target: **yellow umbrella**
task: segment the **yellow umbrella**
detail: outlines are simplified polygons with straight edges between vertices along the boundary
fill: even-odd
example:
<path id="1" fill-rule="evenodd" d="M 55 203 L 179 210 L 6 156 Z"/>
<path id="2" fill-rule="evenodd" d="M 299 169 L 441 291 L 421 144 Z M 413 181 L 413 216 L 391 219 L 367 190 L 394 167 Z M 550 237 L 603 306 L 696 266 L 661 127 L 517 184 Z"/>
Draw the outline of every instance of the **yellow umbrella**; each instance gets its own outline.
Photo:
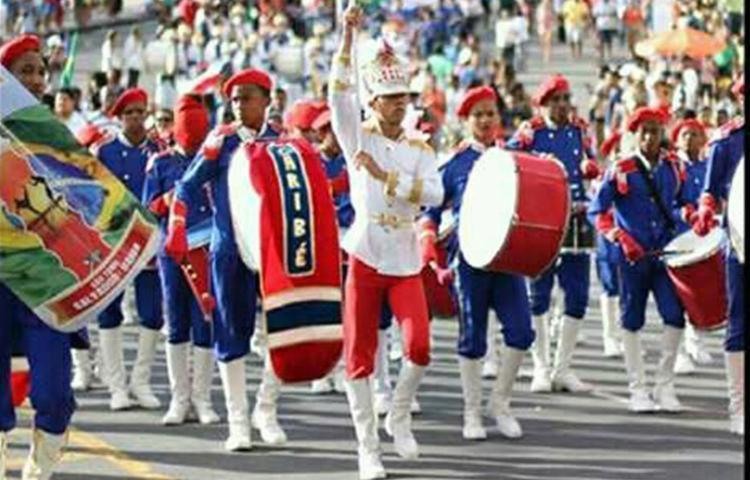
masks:
<path id="1" fill-rule="evenodd" d="M 685 55 L 695 58 L 702 58 L 713 55 L 723 50 L 725 46 L 725 42 L 721 39 L 717 37 L 695 29 L 685 27 L 665 32 L 660 33 L 648 39 L 638 42 L 635 47 L 636 54 L 643 57 L 651 57 L 655 55 L 668 56 L 681 56 Z"/>

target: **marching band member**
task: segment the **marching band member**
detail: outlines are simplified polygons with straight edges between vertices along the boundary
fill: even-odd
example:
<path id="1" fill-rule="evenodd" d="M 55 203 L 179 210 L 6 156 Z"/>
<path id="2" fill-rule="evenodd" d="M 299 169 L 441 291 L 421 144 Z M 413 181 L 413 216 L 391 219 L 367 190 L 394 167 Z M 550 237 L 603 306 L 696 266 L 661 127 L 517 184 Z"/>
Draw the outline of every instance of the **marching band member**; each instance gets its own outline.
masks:
<path id="1" fill-rule="evenodd" d="M 67 430 L 76 405 L 71 385 L 70 335 L 53 330 L 44 323 L 4 285 L 0 284 L 0 364 L 0 478 L 6 478 L 8 432 L 16 427 L 16 419 L 11 396 L 10 380 L 11 370 L 11 354 L 20 349 L 27 356 L 30 367 L 30 397 L 34 412 L 31 449 L 23 467 L 22 476 L 23 480 L 45 480 L 49 479 L 67 441 Z M 39 38 L 33 35 L 21 35 L 0 46 L 0 63 L 28 90 L 38 99 L 42 96 L 46 88 L 46 67 L 41 52 L 41 44 Z M 13 345 L 13 338 L 17 339 L 20 345 Z"/>
<path id="2" fill-rule="evenodd" d="M 138 198 L 142 197 L 148 159 L 159 151 L 159 146 L 147 137 L 145 122 L 148 100 L 147 92 L 139 88 L 131 88 L 122 93 L 109 112 L 111 116 L 119 118 L 123 128 L 117 135 L 109 136 L 93 147 L 96 157 Z M 148 409 L 158 409 L 161 401 L 153 394 L 150 384 L 151 368 L 155 355 L 163 320 L 161 306 L 162 301 L 158 273 L 155 268 L 147 268 L 135 277 L 136 305 L 141 324 L 139 331 L 137 355 L 131 374 L 129 389 L 139 406 Z M 106 379 L 110 393 L 110 410 L 130 409 L 131 403 L 126 385 L 121 326 L 124 317 L 121 310 L 122 294 L 100 313 L 97 320 L 99 324 L 103 374 Z"/>
<path id="3" fill-rule="evenodd" d="M 620 290 L 617 269 L 617 246 L 600 233 L 596 234 L 596 272 L 603 289 L 600 299 L 600 306 L 602 318 L 602 332 L 604 357 L 617 357 L 623 355 L 619 335 L 619 300 Z M 616 131 L 607 138 L 600 146 L 600 153 L 604 159 L 610 158 L 613 164 L 620 153 L 621 132 Z"/>
<path id="4" fill-rule="evenodd" d="M 491 307 L 502 323 L 505 347 L 502 351 L 499 372 L 494 382 L 490 398 L 490 408 L 501 434 L 509 438 L 522 437 L 522 429 L 510 411 L 510 398 L 514 381 L 524 355 L 534 340 L 525 279 L 519 275 L 481 270 L 470 266 L 459 251 L 458 270 L 461 303 L 458 348 L 460 373 L 464 400 L 463 438 L 476 440 L 485 439 L 487 435 L 482 423 L 481 404 L 481 360 L 486 353 L 488 312 Z M 457 116 L 466 122 L 471 134 L 468 145 L 453 156 L 442 168 L 442 179 L 445 195 L 441 206 L 428 209 L 421 223 L 422 229 L 423 261 L 428 264 L 436 259 L 435 242 L 443 209 L 450 208 L 456 221 L 460 222 L 462 199 L 469 175 L 475 162 L 487 148 L 496 145 L 498 127 L 500 120 L 495 90 L 488 86 L 469 89 L 459 104 Z M 439 283 L 452 281 L 450 271 L 437 269 Z"/>
<path id="5" fill-rule="evenodd" d="M 422 267 L 414 220 L 421 207 L 440 205 L 443 193 L 434 152 L 425 142 L 407 139 L 401 126 L 409 96 L 409 81 L 404 67 L 391 48 L 384 43 L 366 68 L 363 79 L 373 117 L 364 123 L 359 123 L 360 112 L 352 85 L 351 56 L 354 30 L 362 23 L 362 10 L 351 5 L 345 12 L 343 37 L 332 67 L 330 98 L 333 129 L 342 147 L 349 170 L 352 204 L 357 215 L 342 244 L 350 260 L 345 289 L 344 326 L 344 351 L 347 372 L 346 391 L 358 441 L 359 475 L 361 479 L 384 478 L 386 474 L 381 462 L 376 417 L 373 411 L 371 379 L 377 343 L 378 322 L 383 302 L 387 301 L 404 330 L 405 356 L 393 396 L 392 407 L 385 420 L 386 432 L 393 437 L 396 453 L 405 458 L 418 458 L 418 445 L 412 433 L 410 405 L 429 362 L 430 342 L 428 311 L 420 273 Z"/>
<path id="6" fill-rule="evenodd" d="M 530 287 L 531 305 L 536 341 L 532 349 L 534 368 L 531 390 L 535 392 L 548 392 L 553 389 L 575 392 L 591 390 L 591 385 L 581 381 L 571 369 L 572 358 L 582 320 L 585 314 L 588 301 L 590 254 L 584 253 L 561 253 L 557 264 L 532 282 Z M 542 108 L 543 114 L 523 123 L 505 146 L 511 150 L 523 150 L 552 155 L 564 164 L 568 177 L 573 205 L 571 221 L 577 221 L 580 229 L 588 228 L 584 218 L 587 199 L 583 181 L 597 177 L 600 172 L 590 148 L 590 143 L 585 124 L 580 118 L 572 116 L 569 83 L 562 75 L 554 75 L 540 85 L 535 100 Z M 549 368 L 549 314 L 552 290 L 555 277 L 564 293 L 565 307 L 552 372 Z"/>
<path id="7" fill-rule="evenodd" d="M 168 324 L 168 337 L 166 347 L 167 370 L 170 384 L 171 398 L 168 410 L 161 421 L 166 425 L 184 424 L 192 406 L 201 424 L 217 423 L 220 419 L 211 406 L 210 390 L 214 361 L 212 347 L 211 324 L 204 318 L 196 298 L 185 279 L 181 266 L 161 250 L 157 255 L 161 285 L 164 297 L 165 317 Z M 200 99 L 186 94 L 176 102 L 174 118 L 174 147 L 151 158 L 147 170 L 142 202 L 160 219 L 162 229 L 165 234 L 168 214 L 175 183 L 181 178 L 208 132 L 209 126 L 208 114 Z M 187 223 L 188 228 L 210 218 L 210 204 L 205 191 L 200 191 L 200 197 L 191 203 L 195 208 L 191 208 Z M 193 342 L 193 363 L 192 390 L 189 376 L 190 344 L 191 335 Z"/>
<path id="8" fill-rule="evenodd" d="M 682 172 L 678 158 L 660 147 L 667 118 L 663 110 L 642 106 L 627 120 L 627 129 L 636 134 L 639 141 L 639 150 L 623 157 L 607 170 L 600 186 L 588 209 L 589 217 L 599 233 L 619 246 L 619 260 L 621 317 L 625 362 L 630 391 L 629 410 L 637 413 L 658 410 L 676 412 L 682 408 L 674 389 L 674 364 L 685 321 L 683 308 L 662 259 L 658 257 L 659 253 L 675 237 L 681 219 L 674 206 L 679 206 Z M 649 292 L 654 295 L 659 313 L 664 323 L 661 357 L 657 368 L 652 396 L 647 391 L 640 336 L 640 331 L 645 321 L 645 311 Z"/>
<path id="9" fill-rule="evenodd" d="M 720 203 L 727 200 L 730 185 L 740 160 L 744 157 L 745 134 L 744 117 L 728 122 L 721 127 L 710 142 L 706 178 L 702 194 L 699 200 L 696 214 L 697 220 L 692 226 L 698 235 L 705 235 L 717 224 L 713 217 L 722 207 Z M 730 426 L 730 432 L 744 436 L 744 317 L 744 270 L 734 250 L 730 246 L 727 255 L 727 286 L 729 306 L 729 321 L 724 344 L 728 386 Z M 735 84 L 732 91 L 742 104 L 744 98 L 744 75 Z"/>
<path id="10" fill-rule="evenodd" d="M 258 291 L 257 276 L 244 265 L 237 250 L 230 212 L 227 177 L 229 164 L 234 153 L 242 143 L 277 136 L 276 132 L 267 128 L 264 115 L 270 103 L 272 80 L 266 72 L 255 69 L 246 69 L 235 74 L 224 84 L 224 93 L 230 100 L 236 123 L 220 125 L 210 132 L 198 153 L 175 188 L 175 194 L 171 206 L 165 250 L 176 262 L 181 262 L 188 250 L 186 224 L 186 219 L 195 199 L 205 184 L 209 185 L 212 203 L 213 222 L 210 246 L 211 282 L 216 305 L 213 329 L 214 352 L 218 360 L 228 417 L 229 434 L 224 446 L 229 451 L 247 450 L 251 448 L 251 436 L 246 393 L 246 371 L 245 362 L 254 325 Z M 279 390 L 279 383 L 272 371 L 267 353 L 256 408 L 262 405 L 263 419 L 261 433 L 265 441 L 271 440 L 275 443 L 282 443 L 287 439 L 276 420 L 276 400 Z"/>

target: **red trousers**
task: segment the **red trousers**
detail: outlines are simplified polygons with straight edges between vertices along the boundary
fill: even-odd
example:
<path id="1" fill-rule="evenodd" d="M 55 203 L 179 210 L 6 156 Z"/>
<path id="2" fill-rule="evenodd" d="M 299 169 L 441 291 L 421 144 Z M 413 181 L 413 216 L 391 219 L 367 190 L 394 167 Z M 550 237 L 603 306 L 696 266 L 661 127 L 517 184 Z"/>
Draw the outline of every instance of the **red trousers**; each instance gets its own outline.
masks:
<path id="1" fill-rule="evenodd" d="M 381 274 L 352 255 L 349 259 L 349 267 L 345 288 L 343 331 L 344 337 L 344 351 L 347 375 L 350 379 L 363 378 L 372 375 L 374 368 L 374 362 L 378 340 L 378 325 L 383 302 L 387 301 L 402 329 L 405 356 L 416 365 L 424 366 L 429 365 L 430 339 L 428 310 L 421 277 L 417 275 L 407 276 L 390 276 Z"/>

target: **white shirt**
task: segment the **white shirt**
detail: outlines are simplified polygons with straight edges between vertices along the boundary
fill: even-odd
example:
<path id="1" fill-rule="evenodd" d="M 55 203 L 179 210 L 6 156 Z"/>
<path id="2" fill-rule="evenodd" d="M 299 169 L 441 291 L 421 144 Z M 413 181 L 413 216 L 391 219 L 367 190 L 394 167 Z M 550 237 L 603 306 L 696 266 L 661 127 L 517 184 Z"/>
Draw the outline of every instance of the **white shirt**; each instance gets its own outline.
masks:
<path id="1" fill-rule="evenodd" d="M 384 275 L 407 276 L 418 274 L 422 268 L 415 221 L 421 206 L 436 206 L 442 203 L 443 189 L 435 153 L 426 143 L 403 136 L 396 141 L 388 139 L 380 133 L 377 123 L 370 121 L 362 123 L 357 120 L 360 115 L 350 80 L 351 74 L 349 67 L 335 57 L 332 69 L 329 104 L 331 105 L 332 126 L 342 148 L 346 160 L 350 183 L 350 196 L 356 218 L 344 238 L 342 246 L 347 252 Z M 358 149 L 357 138 L 361 138 L 361 149 L 371 155 L 381 168 L 397 179 L 391 190 L 392 195 L 386 195 L 386 185 L 369 174 L 365 168 L 357 169 L 353 164 L 353 158 Z M 421 183 L 421 195 L 412 195 Z M 392 224 L 382 221 L 383 217 L 393 220 Z"/>
<path id="2" fill-rule="evenodd" d="M 134 70 L 140 71 L 144 70 L 144 46 L 143 42 L 132 35 L 129 35 L 126 39 L 123 52 L 125 63 L 125 69 Z"/>

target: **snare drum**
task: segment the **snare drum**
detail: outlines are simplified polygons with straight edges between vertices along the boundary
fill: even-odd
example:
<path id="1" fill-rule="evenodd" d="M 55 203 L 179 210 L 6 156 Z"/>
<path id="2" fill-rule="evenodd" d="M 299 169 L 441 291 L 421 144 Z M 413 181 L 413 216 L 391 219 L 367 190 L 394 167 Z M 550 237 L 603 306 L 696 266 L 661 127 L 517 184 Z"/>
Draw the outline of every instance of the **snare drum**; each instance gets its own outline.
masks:
<path id="1" fill-rule="evenodd" d="M 731 185 L 728 199 L 727 214 L 729 237 L 732 245 L 741 263 L 744 263 L 744 163 L 744 156 L 736 169 Z"/>
<path id="2" fill-rule="evenodd" d="M 210 292 L 210 267 L 208 246 L 210 242 L 212 220 L 209 218 L 188 229 L 187 237 L 189 249 L 185 259 L 180 266 L 184 276 L 192 292 L 205 319 L 209 320 L 215 305 L 215 300 Z"/>
<path id="3" fill-rule="evenodd" d="M 259 270 L 260 248 L 260 231 L 259 224 L 261 201 L 256 191 L 251 184 L 250 171 L 250 159 L 243 148 L 238 148 L 229 163 L 228 172 L 228 187 L 230 210 L 233 228 L 239 253 L 247 268 L 255 272 Z"/>
<path id="4" fill-rule="evenodd" d="M 455 287 L 452 283 L 447 285 L 440 285 L 434 272 L 430 266 L 425 266 L 421 274 L 429 311 L 431 317 L 450 318 L 456 316 L 458 312 L 457 296 L 455 291 Z M 449 210 L 445 210 L 441 219 L 441 226 L 436 245 L 438 265 L 447 265 L 448 250 L 448 246 L 456 234 L 455 221 Z"/>
<path id="5" fill-rule="evenodd" d="M 514 273 L 535 278 L 552 265 L 559 253 L 569 220 L 571 202 L 565 169 L 561 162 L 551 159 L 544 159 L 522 152 L 510 152 L 495 147 L 487 150 L 475 163 L 469 176 L 462 202 L 461 218 L 458 229 L 459 240 L 461 251 L 468 264 L 478 269 Z"/>
<path id="6" fill-rule="evenodd" d="M 703 238 L 690 230 L 680 235 L 665 247 L 665 262 L 668 274 L 691 322 L 697 330 L 712 330 L 724 326 L 727 320 L 727 295 L 725 277 L 725 260 L 723 250 L 725 246 L 726 236 L 722 228 L 715 228 Z"/>

